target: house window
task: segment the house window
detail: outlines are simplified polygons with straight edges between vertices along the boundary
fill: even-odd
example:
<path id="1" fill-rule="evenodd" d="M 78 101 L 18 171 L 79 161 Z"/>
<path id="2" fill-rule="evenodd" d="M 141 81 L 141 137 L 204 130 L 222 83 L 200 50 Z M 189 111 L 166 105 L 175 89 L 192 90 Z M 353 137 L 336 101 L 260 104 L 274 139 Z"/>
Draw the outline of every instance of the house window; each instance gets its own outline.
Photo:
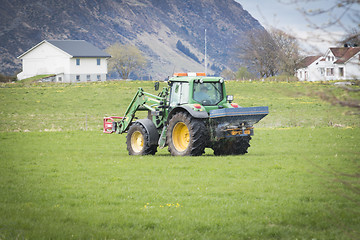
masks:
<path id="1" fill-rule="evenodd" d="M 329 76 L 334 76 L 334 68 L 327 68 L 326 71 L 326 75 Z"/>
<path id="2" fill-rule="evenodd" d="M 80 75 L 76 75 L 76 81 L 78 81 L 79 83 L 80 79 Z"/>
<path id="3" fill-rule="evenodd" d="M 97 58 L 97 65 L 100 65 L 101 61 L 100 58 Z"/>
<path id="4" fill-rule="evenodd" d="M 62 82 L 62 77 L 58 77 L 58 82 Z"/>
<path id="5" fill-rule="evenodd" d="M 327 61 L 334 61 L 335 60 L 334 56 L 328 56 L 327 59 Z"/>
<path id="6" fill-rule="evenodd" d="M 80 59 L 76 59 L 76 65 L 80 65 Z"/>
<path id="7" fill-rule="evenodd" d="M 324 68 L 320 68 L 320 72 L 321 76 L 324 76 L 325 72 L 325 69 Z"/>
<path id="8" fill-rule="evenodd" d="M 87 75 L 87 81 L 90 81 L 90 75 Z"/>
<path id="9" fill-rule="evenodd" d="M 339 67 L 339 77 L 344 77 L 344 68 L 343 67 Z"/>
<path id="10" fill-rule="evenodd" d="M 101 81 L 101 75 L 97 75 L 97 81 Z"/>

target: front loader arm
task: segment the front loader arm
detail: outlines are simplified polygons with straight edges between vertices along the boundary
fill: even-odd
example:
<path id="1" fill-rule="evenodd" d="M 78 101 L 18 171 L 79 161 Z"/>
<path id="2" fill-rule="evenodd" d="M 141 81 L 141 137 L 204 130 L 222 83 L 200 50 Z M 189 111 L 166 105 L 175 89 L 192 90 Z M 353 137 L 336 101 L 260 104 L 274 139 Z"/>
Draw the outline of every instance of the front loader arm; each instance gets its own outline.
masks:
<path id="1" fill-rule="evenodd" d="M 124 116 L 121 121 L 117 122 L 116 121 L 117 126 L 116 128 L 118 133 L 120 134 L 125 132 L 128 128 L 132 122 L 134 118 L 137 111 L 149 111 L 154 112 L 158 109 L 155 108 L 158 107 L 161 103 L 166 101 L 166 98 L 159 96 L 154 95 L 146 92 L 140 87 L 125 112 Z"/>

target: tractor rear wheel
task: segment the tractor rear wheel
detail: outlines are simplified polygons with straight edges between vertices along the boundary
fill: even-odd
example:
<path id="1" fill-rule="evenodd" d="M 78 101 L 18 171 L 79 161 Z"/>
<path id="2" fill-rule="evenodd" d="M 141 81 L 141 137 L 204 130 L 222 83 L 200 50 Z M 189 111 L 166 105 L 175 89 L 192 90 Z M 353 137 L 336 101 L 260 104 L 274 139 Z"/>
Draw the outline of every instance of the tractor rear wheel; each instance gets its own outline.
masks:
<path id="1" fill-rule="evenodd" d="M 228 139 L 220 140 L 221 141 L 215 143 L 213 147 L 212 147 L 214 151 L 214 155 L 242 155 L 247 153 L 247 149 L 250 147 L 250 143 L 251 137 L 249 136 L 245 136 L 247 137 L 237 137 Z"/>
<path id="2" fill-rule="evenodd" d="M 139 123 L 134 123 L 129 129 L 127 136 L 127 149 L 129 153 L 129 155 L 153 155 L 155 154 L 157 150 L 157 146 L 155 145 L 150 145 L 149 135 L 144 127 Z"/>
<path id="3" fill-rule="evenodd" d="M 168 151 L 174 156 L 199 156 L 203 154 L 206 145 L 206 141 L 207 131 L 204 122 L 199 119 L 194 118 L 188 114 L 183 112 L 177 113 L 170 119 L 167 132 L 167 139 Z"/>

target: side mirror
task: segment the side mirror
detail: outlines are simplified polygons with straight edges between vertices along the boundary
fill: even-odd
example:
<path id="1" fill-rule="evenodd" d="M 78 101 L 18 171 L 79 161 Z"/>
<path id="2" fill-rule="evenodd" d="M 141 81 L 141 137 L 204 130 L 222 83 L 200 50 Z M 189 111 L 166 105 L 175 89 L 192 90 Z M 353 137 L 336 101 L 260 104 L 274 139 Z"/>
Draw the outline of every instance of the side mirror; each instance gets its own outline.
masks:
<path id="1" fill-rule="evenodd" d="M 156 92 L 157 91 L 159 90 L 159 82 L 155 82 L 154 87 Z"/>
<path id="2" fill-rule="evenodd" d="M 234 96 L 232 95 L 227 95 L 227 97 L 226 98 L 229 103 L 230 103 L 234 100 Z"/>

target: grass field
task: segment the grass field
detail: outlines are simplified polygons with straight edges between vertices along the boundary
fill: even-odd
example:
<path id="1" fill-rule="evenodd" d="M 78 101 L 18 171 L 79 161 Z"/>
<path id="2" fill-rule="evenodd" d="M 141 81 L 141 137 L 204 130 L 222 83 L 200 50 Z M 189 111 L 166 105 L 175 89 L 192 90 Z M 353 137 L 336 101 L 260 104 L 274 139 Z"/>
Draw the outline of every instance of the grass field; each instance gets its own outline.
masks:
<path id="1" fill-rule="evenodd" d="M 11 84 L 1 85 L 0 92 L 1 107 L 0 114 L 0 239 L 338 239 L 358 239 L 360 234 L 360 197 L 352 187 L 359 187 L 359 178 L 352 175 L 359 174 L 359 162 L 360 124 L 358 115 L 348 115 L 353 110 L 331 105 L 318 99 L 314 92 L 331 90 L 337 94 L 342 94 L 336 87 L 327 84 L 256 82 L 227 82 L 228 94 L 234 94 L 236 102 L 243 106 L 270 106 L 270 114 L 257 126 L 248 155 L 215 157 L 210 149 L 201 157 L 171 157 L 166 149 L 162 149 L 154 156 L 135 157 L 127 154 L 124 135 L 106 135 L 101 132 L 102 116 L 121 115 L 138 87 L 143 86 L 146 91 L 153 92 L 151 82 L 106 82 L 108 83 L 66 84 Z"/>

